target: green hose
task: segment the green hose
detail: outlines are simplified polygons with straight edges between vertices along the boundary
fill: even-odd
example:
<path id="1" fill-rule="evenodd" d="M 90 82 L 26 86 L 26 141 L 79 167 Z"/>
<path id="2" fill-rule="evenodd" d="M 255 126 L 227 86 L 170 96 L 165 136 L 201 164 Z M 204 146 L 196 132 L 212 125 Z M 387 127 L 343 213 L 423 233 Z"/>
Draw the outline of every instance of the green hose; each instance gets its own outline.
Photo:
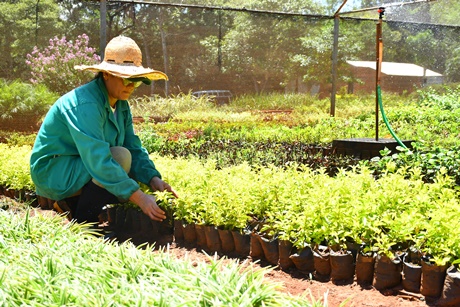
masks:
<path id="1" fill-rule="evenodd" d="M 382 117 L 390 133 L 400 146 L 406 149 L 408 149 L 407 148 L 403 142 L 399 139 L 391 127 L 391 126 L 389 123 L 384 111 L 382 102 L 381 91 L 380 85 L 377 85 L 377 89 L 378 101 L 379 106 L 381 111 Z"/>

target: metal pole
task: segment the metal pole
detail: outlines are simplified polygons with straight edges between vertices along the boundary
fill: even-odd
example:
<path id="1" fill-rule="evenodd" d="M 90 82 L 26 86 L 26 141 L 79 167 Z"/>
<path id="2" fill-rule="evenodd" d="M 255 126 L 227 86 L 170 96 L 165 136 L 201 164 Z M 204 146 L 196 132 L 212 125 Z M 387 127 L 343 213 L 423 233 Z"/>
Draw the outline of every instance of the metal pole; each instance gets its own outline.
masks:
<path id="1" fill-rule="evenodd" d="M 107 10 L 106 5 L 106 0 L 100 0 L 100 53 L 101 59 L 104 59 L 105 49 L 107 40 L 106 35 L 107 31 L 106 30 L 107 26 L 106 17 Z"/>
<path id="2" fill-rule="evenodd" d="M 218 56 L 217 63 L 220 74 L 222 71 L 222 17 L 221 19 L 222 12 L 220 9 L 218 12 Z"/>
<path id="3" fill-rule="evenodd" d="M 375 103 L 375 140 L 378 141 L 379 139 L 379 105 L 378 88 L 380 85 L 381 71 L 381 67 L 383 55 L 383 51 L 382 28 L 382 19 L 384 14 L 385 8 L 381 7 L 378 10 L 379 15 L 379 19 L 377 23 L 376 36 L 376 79 L 375 96 L 376 94 Z"/>
<path id="4" fill-rule="evenodd" d="M 338 55 L 338 48 L 339 26 L 339 15 L 335 15 L 334 22 L 334 38 L 333 42 L 332 61 L 332 82 L 331 97 L 330 116 L 334 117 L 335 115 L 335 104 L 336 100 L 337 82 L 337 77 Z"/>
<path id="5" fill-rule="evenodd" d="M 336 96 L 337 86 L 337 77 L 338 55 L 338 48 L 339 26 L 339 14 L 341 10 L 347 2 L 347 0 L 343 0 L 342 4 L 334 14 L 334 35 L 333 39 L 332 62 L 332 69 L 331 67 L 332 80 L 331 97 L 330 116 L 334 117 L 335 115 Z"/>
<path id="6" fill-rule="evenodd" d="M 38 27 L 39 19 L 39 6 L 40 0 L 37 0 L 35 8 L 35 46 L 38 46 L 38 33 L 39 25 Z"/>

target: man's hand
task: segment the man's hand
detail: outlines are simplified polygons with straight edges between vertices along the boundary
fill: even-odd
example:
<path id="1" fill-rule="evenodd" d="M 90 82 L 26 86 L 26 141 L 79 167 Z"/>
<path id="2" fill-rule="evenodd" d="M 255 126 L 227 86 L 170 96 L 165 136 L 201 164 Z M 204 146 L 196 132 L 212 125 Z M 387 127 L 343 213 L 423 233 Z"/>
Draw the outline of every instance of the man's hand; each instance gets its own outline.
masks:
<path id="1" fill-rule="evenodd" d="M 129 199 L 141 208 L 142 211 L 153 220 L 159 221 L 163 221 L 166 217 L 165 213 L 157 204 L 154 196 L 146 194 L 140 190 L 135 191 Z"/>
<path id="2" fill-rule="evenodd" d="M 150 186 L 153 191 L 157 191 L 161 192 L 166 191 L 170 192 L 177 198 L 178 196 L 176 192 L 172 189 L 170 185 L 158 177 L 153 177 L 150 181 Z"/>

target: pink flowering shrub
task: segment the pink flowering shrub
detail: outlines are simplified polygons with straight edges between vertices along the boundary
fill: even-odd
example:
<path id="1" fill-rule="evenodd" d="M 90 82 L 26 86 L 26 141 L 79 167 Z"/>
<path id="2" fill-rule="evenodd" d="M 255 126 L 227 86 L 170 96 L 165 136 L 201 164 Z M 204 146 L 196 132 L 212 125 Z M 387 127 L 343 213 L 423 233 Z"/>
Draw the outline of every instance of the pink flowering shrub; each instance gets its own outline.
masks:
<path id="1" fill-rule="evenodd" d="M 30 80 L 33 84 L 43 84 L 52 91 L 63 94 L 87 82 L 94 77 L 93 73 L 87 72 L 76 71 L 73 66 L 83 64 L 90 65 L 100 62 L 100 56 L 96 54 L 96 49 L 88 47 L 89 39 L 86 33 L 78 36 L 75 41 L 67 41 L 65 36 L 60 39 L 57 36 L 49 40 L 49 46 L 41 50 L 36 45 L 30 54 L 27 54 L 26 64 L 30 67 L 32 76 Z"/>

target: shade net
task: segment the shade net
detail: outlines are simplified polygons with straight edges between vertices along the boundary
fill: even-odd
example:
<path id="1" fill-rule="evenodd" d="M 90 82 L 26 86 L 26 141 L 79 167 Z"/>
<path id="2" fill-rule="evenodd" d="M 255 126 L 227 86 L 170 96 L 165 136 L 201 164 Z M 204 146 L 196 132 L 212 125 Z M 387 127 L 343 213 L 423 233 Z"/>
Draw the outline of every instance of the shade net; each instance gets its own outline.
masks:
<path id="1" fill-rule="evenodd" d="M 425 85 L 459 81 L 460 77 L 459 23 L 453 10 L 460 5 L 453 1 L 406 1 L 397 5 L 383 2 L 378 5 L 363 6 L 362 2 L 354 1 L 327 6 L 320 2 L 290 1 L 259 1 L 228 6 L 188 1 L 105 1 L 5 1 L 0 5 L 4 34 L 0 40 L 4 59 L 0 65 L 0 78 L 29 80 L 31 69 L 25 64 L 26 56 L 34 47 L 45 48 L 53 37 L 66 37 L 69 41 L 84 33 L 89 36 L 90 45 L 100 54 L 105 43 L 115 36 L 122 34 L 133 38 L 143 51 L 143 65 L 166 72 L 170 81 L 158 81 L 138 89 L 135 95 L 174 95 L 204 90 L 229 90 L 234 96 L 276 92 L 316 95 L 322 98 L 329 97 L 335 84 L 337 92 L 370 92 L 375 89 L 376 53 L 376 26 L 382 19 L 383 62 L 413 64 L 412 68 L 399 66 L 403 73 L 386 68 L 382 78 L 382 91 L 409 92 Z M 27 28 L 21 24 L 20 13 L 13 24 L 9 23 L 2 6 L 16 2 L 26 7 L 21 11 L 27 14 L 30 24 Z M 52 3 L 60 5 L 57 17 L 49 16 Z M 105 27 L 99 16 L 106 9 Z M 379 14 L 378 7 L 386 7 L 383 15 Z"/>

